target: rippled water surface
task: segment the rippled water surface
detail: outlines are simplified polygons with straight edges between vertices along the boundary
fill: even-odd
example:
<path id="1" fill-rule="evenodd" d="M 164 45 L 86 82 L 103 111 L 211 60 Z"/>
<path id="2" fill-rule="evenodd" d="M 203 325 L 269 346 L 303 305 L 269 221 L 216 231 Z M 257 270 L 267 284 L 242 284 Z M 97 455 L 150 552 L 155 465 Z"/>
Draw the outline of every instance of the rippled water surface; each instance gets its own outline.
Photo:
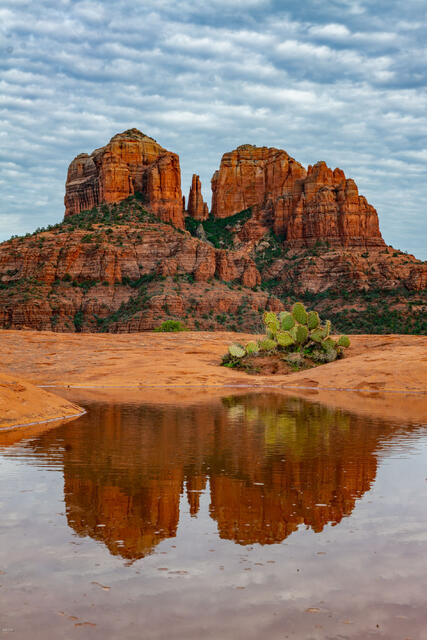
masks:
<path id="1" fill-rule="evenodd" d="M 421 640 L 427 638 L 427 430 L 423 425 L 391 423 L 331 410 L 305 401 L 269 395 L 232 396 L 192 406 L 92 403 L 84 417 L 8 447 L 0 447 L 0 637 L 41 640 L 69 638 L 100 639 L 265 639 L 288 638 L 315 639 L 376 638 Z"/>

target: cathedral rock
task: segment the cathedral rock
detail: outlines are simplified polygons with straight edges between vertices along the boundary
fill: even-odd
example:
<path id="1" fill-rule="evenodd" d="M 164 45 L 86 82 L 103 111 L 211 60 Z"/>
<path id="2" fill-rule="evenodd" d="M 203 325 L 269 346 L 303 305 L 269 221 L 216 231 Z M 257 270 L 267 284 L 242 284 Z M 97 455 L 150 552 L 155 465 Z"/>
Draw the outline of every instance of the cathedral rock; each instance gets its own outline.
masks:
<path id="1" fill-rule="evenodd" d="M 181 188 L 181 175 L 178 155 L 163 148 L 154 140 L 134 128 L 114 136 L 107 145 L 93 151 L 91 155 L 84 153 L 77 156 L 70 164 L 66 181 L 65 206 L 65 217 L 91 208 L 101 203 L 118 203 L 136 192 L 141 193 L 147 207 L 163 221 L 172 223 L 178 228 L 184 228 L 183 203 Z"/>

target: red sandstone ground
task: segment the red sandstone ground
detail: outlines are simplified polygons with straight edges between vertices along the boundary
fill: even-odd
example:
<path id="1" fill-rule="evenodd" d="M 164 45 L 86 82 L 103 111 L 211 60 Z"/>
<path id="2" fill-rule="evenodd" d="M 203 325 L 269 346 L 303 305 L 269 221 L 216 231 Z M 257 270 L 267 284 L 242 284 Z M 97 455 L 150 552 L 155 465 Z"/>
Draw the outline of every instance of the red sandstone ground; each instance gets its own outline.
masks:
<path id="1" fill-rule="evenodd" d="M 205 401 L 209 398 L 251 389 L 260 393 L 273 386 L 277 392 L 303 396 L 315 401 L 359 413 L 367 413 L 389 419 L 423 421 L 427 413 L 427 337 L 399 335 L 379 336 L 353 336 L 351 346 L 344 359 L 309 370 L 285 375 L 255 376 L 220 366 L 221 358 L 231 341 L 247 341 L 253 336 L 228 332 L 186 332 L 175 334 L 144 333 L 112 335 L 100 334 L 62 334 L 45 332 L 0 330 L 0 348 L 2 355 L 2 371 L 15 379 L 23 378 L 36 385 L 53 385 L 52 393 L 63 393 L 68 386 L 73 388 L 71 398 L 84 405 L 85 400 L 96 397 L 116 401 L 149 399 L 160 402 L 192 403 Z M 26 404 L 19 404 L 19 394 L 5 396 L 0 387 L 0 415 L 13 409 L 16 421 L 27 422 L 35 415 L 36 391 Z M 45 409 L 45 418 L 54 417 L 56 396 L 53 404 Z"/>

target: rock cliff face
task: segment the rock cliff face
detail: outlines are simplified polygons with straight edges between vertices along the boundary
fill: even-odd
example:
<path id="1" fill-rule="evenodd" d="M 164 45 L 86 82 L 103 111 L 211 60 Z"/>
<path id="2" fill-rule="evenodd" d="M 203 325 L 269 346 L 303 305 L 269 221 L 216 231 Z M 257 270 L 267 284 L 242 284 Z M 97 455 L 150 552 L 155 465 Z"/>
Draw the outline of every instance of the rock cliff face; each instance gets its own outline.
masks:
<path id="1" fill-rule="evenodd" d="M 177 228 L 183 228 L 183 205 L 179 159 L 177 155 L 164 149 L 153 139 L 145 135 L 136 129 L 131 129 L 113 137 L 106 146 L 96 150 L 90 155 L 80 154 L 72 162 L 68 170 L 64 202 L 66 207 L 65 216 L 72 215 L 91 208 L 101 203 L 117 203 L 136 192 L 141 193 L 147 207 L 162 220 L 173 223 Z"/>
<path id="2" fill-rule="evenodd" d="M 188 327 L 220 328 L 226 319 L 236 323 L 238 310 L 244 305 L 248 312 L 242 320 L 242 328 L 259 318 L 259 309 L 270 308 L 281 309 L 279 301 L 267 293 L 250 289 L 262 281 L 253 259 L 243 251 L 224 251 L 159 221 L 152 215 L 146 213 L 138 201 L 128 202 L 125 213 L 118 213 L 118 207 L 107 206 L 109 213 L 90 218 L 80 227 L 80 221 L 70 216 L 54 229 L 26 239 L 14 239 L 0 246 L 0 326 L 15 328 L 29 327 L 62 331 L 86 330 L 133 331 L 152 329 L 169 317 L 182 317 Z"/>
<path id="3" fill-rule="evenodd" d="M 194 173 L 192 177 L 192 182 L 189 193 L 188 204 L 188 215 L 198 220 L 205 220 L 209 217 L 209 212 L 207 204 L 203 201 L 203 197 L 201 191 L 201 184 L 199 176 Z"/>
<path id="4" fill-rule="evenodd" d="M 219 171 L 214 174 L 212 181 L 212 214 L 221 218 L 230 216 L 243 209 L 253 207 L 255 211 L 255 217 L 272 227 L 275 233 L 284 238 L 288 246 L 309 247 L 322 240 L 338 246 L 385 246 L 379 228 L 377 212 L 358 191 L 355 181 L 346 178 L 343 171 L 339 169 L 331 170 L 323 161 L 308 167 L 308 172 L 283 150 L 245 145 L 223 155 Z"/>
<path id="5" fill-rule="evenodd" d="M 219 170 L 212 179 L 212 218 L 202 196 L 200 178 L 194 173 L 188 201 L 188 214 L 184 219 L 185 201 L 181 192 L 179 158 L 134 128 L 113 137 L 106 146 L 73 159 L 68 172 L 65 197 L 66 213 L 63 222 L 50 229 L 0 244 L 0 327 L 50 329 L 57 331 L 140 331 L 154 328 L 168 318 L 181 318 L 188 328 L 260 331 L 260 319 L 263 309 L 279 310 L 301 296 L 309 303 L 320 302 L 316 308 L 325 315 L 367 309 L 368 328 L 379 328 L 361 293 L 373 291 L 379 300 L 386 296 L 388 307 L 382 311 L 389 330 L 423 332 L 423 293 L 427 288 L 427 264 L 385 245 L 380 233 L 377 213 L 340 169 L 330 170 L 323 161 L 306 169 L 281 149 L 244 145 L 223 156 Z M 331 292 L 335 301 L 334 310 L 330 306 Z M 410 315 L 406 310 L 409 303 L 413 306 Z M 393 314 L 401 318 L 396 325 Z"/>
<path id="6" fill-rule="evenodd" d="M 257 147 L 250 145 L 243 145 L 231 152 L 223 155 L 219 171 L 215 171 L 212 181 L 212 212 L 214 216 L 222 218 L 227 217 L 255 205 L 263 206 L 270 201 L 274 201 L 285 193 L 294 196 L 297 201 L 302 189 L 302 182 L 306 175 L 305 168 L 288 155 L 285 151 L 273 148 Z"/>

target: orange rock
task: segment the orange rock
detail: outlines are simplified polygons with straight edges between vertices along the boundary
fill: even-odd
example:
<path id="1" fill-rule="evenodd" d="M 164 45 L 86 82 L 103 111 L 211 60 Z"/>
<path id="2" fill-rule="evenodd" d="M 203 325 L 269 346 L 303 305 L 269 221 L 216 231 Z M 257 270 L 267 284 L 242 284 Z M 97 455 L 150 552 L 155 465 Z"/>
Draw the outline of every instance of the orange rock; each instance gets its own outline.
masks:
<path id="1" fill-rule="evenodd" d="M 219 171 L 215 172 L 212 181 L 212 212 L 214 216 L 224 218 L 244 210 L 254 205 L 264 205 L 270 200 L 274 200 L 285 193 L 292 194 L 297 198 L 301 192 L 301 181 L 307 176 L 304 168 L 284 151 L 275 148 L 257 147 L 250 145 L 242 145 L 235 150 L 223 155 Z"/>
<path id="2" fill-rule="evenodd" d="M 258 224 L 248 224 L 247 239 L 258 239 L 259 223 L 270 225 L 276 234 L 283 237 L 292 246 L 310 246 L 320 240 L 343 246 L 385 246 L 379 228 L 377 212 L 363 196 L 359 196 L 357 187 L 353 180 L 346 178 L 343 171 L 339 169 L 331 170 L 323 161 L 308 167 L 308 172 L 284 151 L 273 148 L 244 145 L 224 155 L 219 169 L 212 178 L 212 214 L 221 218 L 230 216 L 252 206 L 258 214 L 254 216 Z"/>
<path id="3" fill-rule="evenodd" d="M 192 177 L 192 182 L 189 193 L 188 202 L 188 215 L 198 220 L 205 220 L 209 217 L 209 212 L 207 204 L 203 201 L 203 197 L 201 191 L 201 184 L 199 176 L 194 173 Z"/>
<path id="4" fill-rule="evenodd" d="M 66 209 L 65 217 L 93 207 L 100 203 L 117 203 L 138 191 L 143 195 L 146 205 L 150 209 L 164 221 L 171 222 L 180 229 L 184 227 L 180 169 L 178 156 L 164 149 L 153 139 L 145 135 L 136 129 L 131 129 L 113 137 L 106 146 L 96 150 L 90 155 L 80 154 L 71 163 L 68 171 L 64 201 Z"/>

